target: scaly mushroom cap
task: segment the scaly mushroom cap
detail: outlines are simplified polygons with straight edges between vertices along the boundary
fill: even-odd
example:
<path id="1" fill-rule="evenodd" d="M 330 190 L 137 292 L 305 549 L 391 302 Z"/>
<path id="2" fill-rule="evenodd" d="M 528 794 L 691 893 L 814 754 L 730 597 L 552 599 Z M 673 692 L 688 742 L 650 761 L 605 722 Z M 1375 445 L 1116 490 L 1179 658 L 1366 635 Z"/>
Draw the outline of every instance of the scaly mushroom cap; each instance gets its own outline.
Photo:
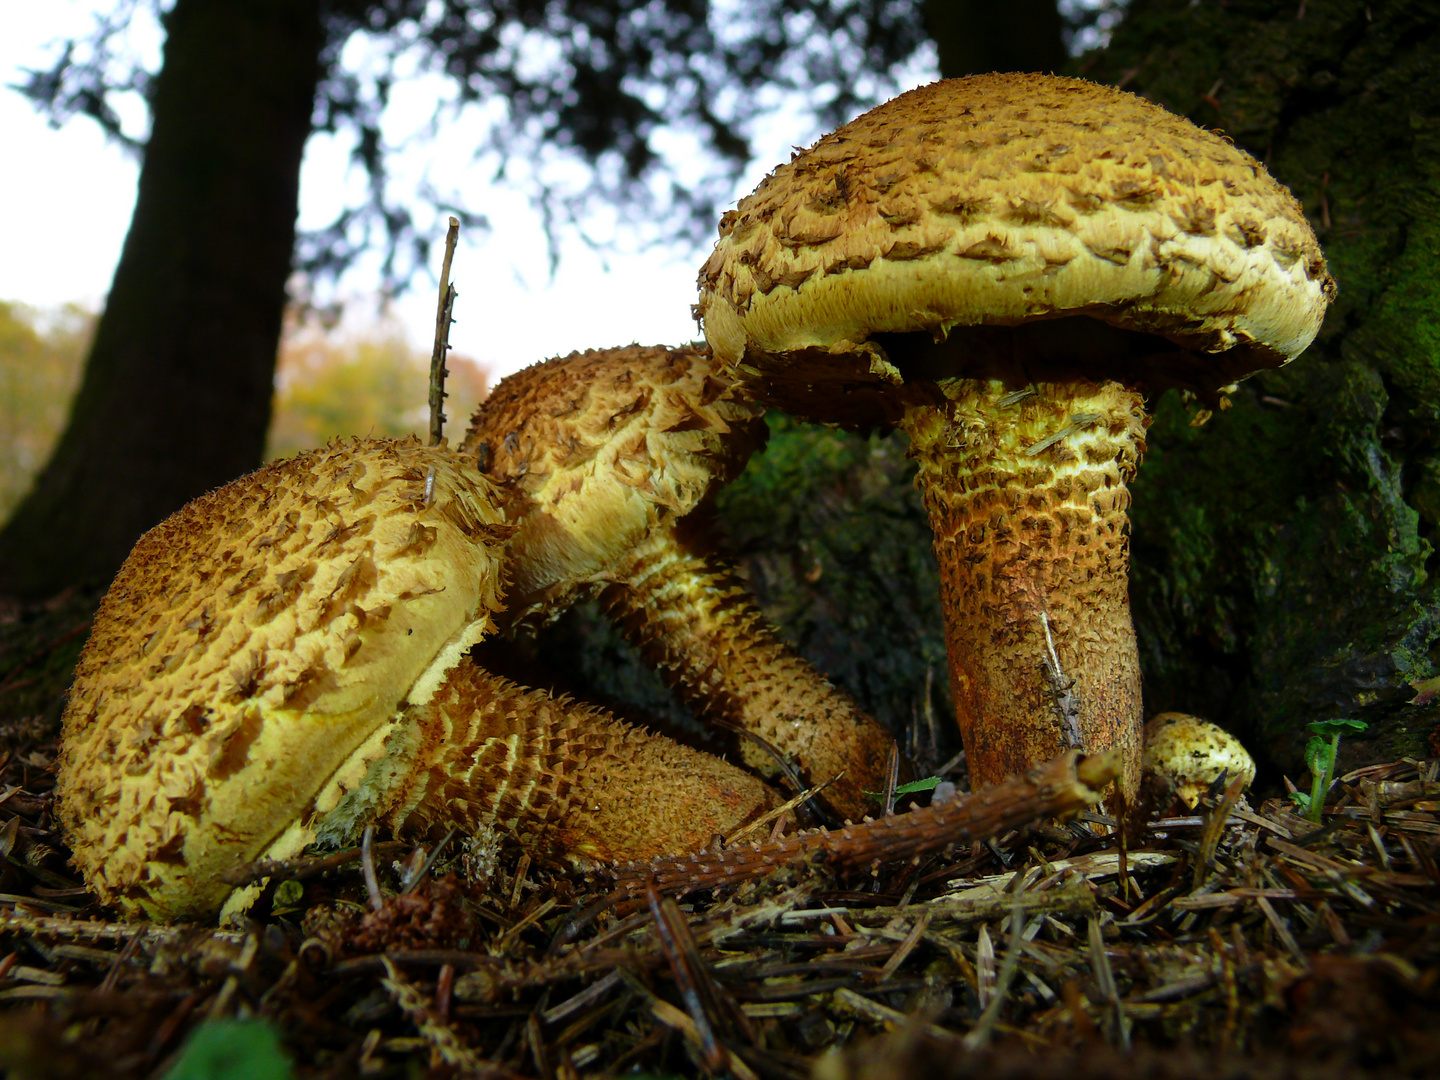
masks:
<path id="1" fill-rule="evenodd" d="M 1208 392 L 1260 367 L 1275 367 L 1300 353 L 1314 337 L 1335 284 L 1297 201 L 1260 163 L 1227 140 L 1132 94 L 1077 79 L 1021 74 L 991 74 L 934 83 L 899 96 L 839 129 L 777 169 L 721 221 L 719 242 L 700 274 L 699 306 L 707 339 L 723 364 L 764 375 L 766 399 L 816 419 L 860 423 L 895 419 L 895 409 L 870 392 L 911 376 L 874 335 L 919 331 L 940 340 L 958 326 L 1014 327 L 1074 315 L 1163 339 L 1138 351 L 1180 353 L 1177 371 L 1150 378 Z"/>
<path id="2" fill-rule="evenodd" d="M 460 450 L 475 456 L 488 477 L 517 489 L 521 500 L 510 510 L 519 527 L 512 544 L 510 600 L 520 610 L 537 605 L 552 615 L 574 599 L 576 590 L 604 580 L 660 521 L 683 518 L 713 490 L 736 476 L 766 436 L 760 409 L 738 395 L 729 381 L 717 379 L 702 349 L 629 346 L 625 348 L 587 351 L 533 365 L 502 380 L 476 414 Z"/>
<path id="3" fill-rule="evenodd" d="M 94 621 L 65 710 L 57 789 L 59 813 L 80 870 L 102 899 L 164 919 L 211 912 L 230 889 L 218 875 L 257 856 L 297 821 L 357 749 L 390 721 L 403 701 L 422 702 L 488 626 L 499 605 L 500 547 L 508 533 L 492 487 L 465 456 L 411 442 L 346 442 L 269 465 L 193 502 L 142 537 L 120 570 Z"/>
<path id="4" fill-rule="evenodd" d="M 1201 795 L 1224 773 L 1231 782 L 1238 776 L 1243 777 L 1247 788 L 1254 778 L 1256 767 L 1253 759 L 1236 737 L 1214 723 L 1184 713 L 1167 712 L 1155 715 L 1146 723 L 1143 762 L 1144 772 L 1170 780 L 1175 786 L 1175 794 L 1188 806 L 1194 808 Z"/>

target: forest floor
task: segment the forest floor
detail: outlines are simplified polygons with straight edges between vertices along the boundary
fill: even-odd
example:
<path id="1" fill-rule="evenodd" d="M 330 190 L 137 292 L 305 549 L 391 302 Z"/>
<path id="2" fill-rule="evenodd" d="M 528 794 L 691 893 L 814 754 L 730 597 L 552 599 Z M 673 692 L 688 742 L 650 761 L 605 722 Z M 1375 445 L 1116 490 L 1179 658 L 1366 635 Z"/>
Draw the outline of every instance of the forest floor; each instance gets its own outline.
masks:
<path id="1" fill-rule="evenodd" d="M 432 852 L 398 843 L 298 861 L 274 878 L 244 925 L 232 929 L 128 923 L 94 901 L 69 867 L 51 803 L 61 693 L 96 598 L 72 594 L 49 605 L 0 607 L 0 1059 L 13 1077 L 562 1077 L 633 1074 L 798 1078 L 962 1077 L 1181 1078 L 1435 1076 L 1440 1040 L 1440 761 L 1404 760 L 1361 767 L 1338 779 L 1318 826 L 1276 793 L 1253 806 L 1235 791 L 1212 791 L 1195 810 L 1152 804 L 1120 830 L 1098 813 L 1065 825 L 1044 823 L 985 842 L 844 876 L 810 861 L 736 888 L 681 897 L 621 896 L 604 881 L 547 870 L 483 840 L 453 841 Z"/>

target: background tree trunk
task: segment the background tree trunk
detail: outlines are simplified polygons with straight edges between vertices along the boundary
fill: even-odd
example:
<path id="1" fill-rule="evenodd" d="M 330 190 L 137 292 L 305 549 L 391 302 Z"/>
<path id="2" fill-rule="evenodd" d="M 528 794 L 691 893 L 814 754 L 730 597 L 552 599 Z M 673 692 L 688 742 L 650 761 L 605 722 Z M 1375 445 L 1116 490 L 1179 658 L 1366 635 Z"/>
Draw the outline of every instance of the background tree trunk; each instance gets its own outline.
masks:
<path id="1" fill-rule="evenodd" d="M 153 127 L 140 177 L 135 212 L 68 427 L 48 465 L 0 536 L 0 593 L 38 597 L 113 573 L 139 535 L 192 498 L 259 465 L 269 418 L 273 372 L 294 238 L 300 159 L 309 132 L 324 40 L 318 0 L 180 0 L 167 18 L 163 66 L 152 91 Z"/>

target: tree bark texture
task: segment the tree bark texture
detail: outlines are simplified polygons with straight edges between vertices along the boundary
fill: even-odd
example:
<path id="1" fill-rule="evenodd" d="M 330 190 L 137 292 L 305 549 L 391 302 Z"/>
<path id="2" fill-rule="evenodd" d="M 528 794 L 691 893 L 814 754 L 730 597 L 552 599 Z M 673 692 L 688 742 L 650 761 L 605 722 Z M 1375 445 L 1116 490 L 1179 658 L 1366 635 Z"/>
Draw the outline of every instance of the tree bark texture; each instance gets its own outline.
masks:
<path id="1" fill-rule="evenodd" d="M 318 0 L 180 0 L 167 18 L 163 65 L 153 88 L 153 127 L 141 172 L 135 212 L 68 427 L 33 489 L 0 535 L 0 593 L 38 597 L 113 573 L 139 535 L 194 497 L 259 465 L 269 419 L 273 372 L 295 233 L 300 161 L 311 120 L 324 41 Z"/>

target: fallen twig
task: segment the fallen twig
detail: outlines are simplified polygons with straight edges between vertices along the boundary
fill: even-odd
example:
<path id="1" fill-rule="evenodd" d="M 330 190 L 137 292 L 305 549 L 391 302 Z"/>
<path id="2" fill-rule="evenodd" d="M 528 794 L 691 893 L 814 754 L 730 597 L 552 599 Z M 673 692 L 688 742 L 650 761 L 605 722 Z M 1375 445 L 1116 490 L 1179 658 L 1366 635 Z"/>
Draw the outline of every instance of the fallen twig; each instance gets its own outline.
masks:
<path id="1" fill-rule="evenodd" d="M 630 863 L 609 870 L 620 890 L 631 895 L 643 891 L 651 878 L 662 893 L 683 893 L 735 884 L 759 877 L 779 867 L 811 858 L 840 870 L 855 870 L 939 851 L 951 845 L 1000 834 L 1039 819 L 1072 813 L 1099 802 L 1100 791 L 1119 774 L 1119 758 L 1113 752 L 1083 757 L 1071 751 L 1025 775 L 945 803 L 834 830 L 806 833 L 764 844 L 657 859 L 649 863 Z"/>

